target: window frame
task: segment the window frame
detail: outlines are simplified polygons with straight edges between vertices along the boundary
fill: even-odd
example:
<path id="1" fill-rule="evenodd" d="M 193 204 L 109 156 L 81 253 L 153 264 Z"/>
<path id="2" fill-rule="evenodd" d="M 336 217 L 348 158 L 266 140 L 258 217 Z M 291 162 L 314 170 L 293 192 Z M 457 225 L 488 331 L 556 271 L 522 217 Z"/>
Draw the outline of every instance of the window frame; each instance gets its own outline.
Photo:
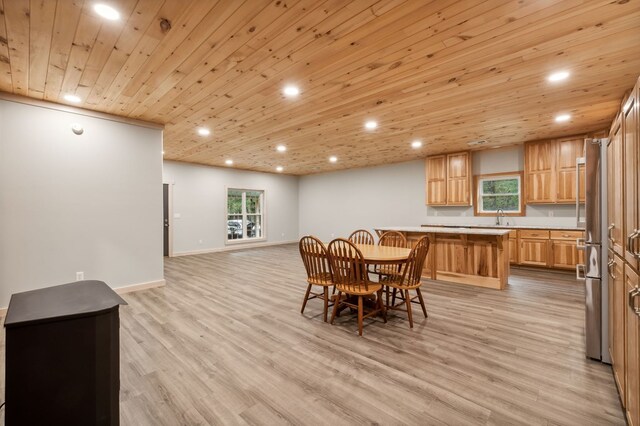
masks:
<path id="1" fill-rule="evenodd" d="M 224 235 L 225 245 L 243 244 L 266 241 L 266 190 L 262 189 L 225 186 L 224 195 L 225 193 L 224 207 L 225 211 L 224 222 Z M 239 239 L 228 239 L 228 222 L 230 214 L 228 208 L 228 199 L 230 191 L 238 191 L 242 192 L 242 207 L 243 237 Z M 246 228 L 247 216 L 253 216 L 257 215 L 261 216 L 261 220 L 262 236 L 250 238 L 246 237 Z M 246 208 L 246 192 L 261 192 L 261 213 L 257 214 L 247 213 Z"/>
<path id="2" fill-rule="evenodd" d="M 483 211 L 482 208 L 481 198 L 483 194 L 481 193 L 480 186 L 481 182 L 487 180 L 502 180 L 512 178 L 518 178 L 519 182 L 519 212 L 504 212 L 505 216 L 526 216 L 526 206 L 524 202 L 524 184 L 525 184 L 523 171 L 512 171 L 514 172 L 509 172 L 475 175 L 474 178 L 474 197 L 475 201 L 474 206 L 474 216 L 488 216 L 495 217 L 498 213 L 495 211 Z"/>

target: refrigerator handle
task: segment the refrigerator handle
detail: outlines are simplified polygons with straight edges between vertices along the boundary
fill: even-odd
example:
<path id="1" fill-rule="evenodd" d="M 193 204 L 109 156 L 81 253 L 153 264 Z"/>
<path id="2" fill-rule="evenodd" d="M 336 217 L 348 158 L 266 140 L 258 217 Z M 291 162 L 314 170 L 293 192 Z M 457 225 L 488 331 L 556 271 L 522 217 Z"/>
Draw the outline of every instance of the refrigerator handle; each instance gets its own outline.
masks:
<path id="1" fill-rule="evenodd" d="M 581 281 L 585 281 L 586 280 L 585 271 L 585 265 L 581 264 L 576 264 L 576 279 Z"/>
<path id="2" fill-rule="evenodd" d="M 585 221 L 581 218 L 580 207 L 580 165 L 586 165 L 586 161 L 585 157 L 576 158 L 576 221 L 578 227 L 585 227 L 586 225 Z"/>
<path id="3" fill-rule="evenodd" d="M 579 250 L 584 250 L 586 249 L 585 238 L 577 238 L 576 241 L 576 249 Z"/>

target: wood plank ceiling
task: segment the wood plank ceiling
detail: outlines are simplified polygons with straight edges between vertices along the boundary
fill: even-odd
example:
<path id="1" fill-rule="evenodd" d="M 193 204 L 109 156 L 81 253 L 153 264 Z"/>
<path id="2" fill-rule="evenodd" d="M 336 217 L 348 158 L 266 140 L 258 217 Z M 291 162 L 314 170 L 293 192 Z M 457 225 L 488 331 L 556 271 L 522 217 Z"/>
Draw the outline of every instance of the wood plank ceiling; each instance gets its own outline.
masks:
<path id="1" fill-rule="evenodd" d="M 104 1 L 121 12 L 121 20 L 109 21 L 97 16 L 91 0 L 0 0 L 0 90 L 65 104 L 64 94 L 76 94 L 84 108 L 165 124 L 165 159 L 221 166 L 230 158 L 237 168 L 273 172 L 281 164 L 285 173 L 304 174 L 417 159 L 433 153 L 468 149 L 467 142 L 486 138 L 490 147 L 607 128 L 623 96 L 640 73 L 640 4 L 638 0 L 489 1 L 425 0 L 130 0 Z M 570 79 L 553 85 L 545 79 L 550 72 L 568 69 Z M 281 95 L 285 84 L 297 84 L 302 92 L 295 100 Z M 552 120 L 557 113 L 570 113 L 571 121 L 559 125 Z M 366 131 L 362 124 L 370 118 L 380 122 L 376 131 Z M 208 137 L 197 135 L 198 126 L 212 129 Z M 411 149 L 411 140 L 423 140 L 423 148 Z M 275 152 L 278 143 L 288 147 L 285 153 Z M 330 155 L 339 157 L 335 164 L 327 162 Z"/>

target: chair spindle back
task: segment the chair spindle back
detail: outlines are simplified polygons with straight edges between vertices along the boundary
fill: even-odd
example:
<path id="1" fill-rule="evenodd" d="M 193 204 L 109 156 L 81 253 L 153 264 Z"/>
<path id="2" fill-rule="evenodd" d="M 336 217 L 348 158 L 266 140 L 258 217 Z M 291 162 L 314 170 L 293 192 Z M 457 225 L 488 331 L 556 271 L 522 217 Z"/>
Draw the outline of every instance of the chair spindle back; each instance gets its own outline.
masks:
<path id="1" fill-rule="evenodd" d="M 334 239 L 329 245 L 328 250 L 334 279 L 338 290 L 355 292 L 362 291 L 368 291 L 369 282 L 367 270 L 363 255 L 357 247 L 350 241 L 342 238 Z"/>
<path id="2" fill-rule="evenodd" d="M 361 230 L 357 230 L 352 233 L 349 237 L 349 241 L 355 244 L 363 244 L 374 245 L 375 241 L 373 235 L 366 230 L 362 229 Z"/>
<path id="3" fill-rule="evenodd" d="M 313 236 L 303 236 L 299 243 L 299 249 L 307 274 L 308 279 L 331 277 L 331 270 L 328 253 L 327 249 L 319 239 Z"/>
<path id="4" fill-rule="evenodd" d="M 405 236 L 401 233 L 397 231 L 387 231 L 382 234 L 378 242 L 378 245 L 383 246 L 405 248 L 407 248 L 407 240 Z"/>
<path id="5" fill-rule="evenodd" d="M 416 244 L 411 251 L 404 266 L 403 277 L 402 281 L 404 285 L 412 286 L 417 285 L 420 283 L 422 273 L 425 260 L 429 250 L 430 244 L 428 236 L 423 236 Z"/>

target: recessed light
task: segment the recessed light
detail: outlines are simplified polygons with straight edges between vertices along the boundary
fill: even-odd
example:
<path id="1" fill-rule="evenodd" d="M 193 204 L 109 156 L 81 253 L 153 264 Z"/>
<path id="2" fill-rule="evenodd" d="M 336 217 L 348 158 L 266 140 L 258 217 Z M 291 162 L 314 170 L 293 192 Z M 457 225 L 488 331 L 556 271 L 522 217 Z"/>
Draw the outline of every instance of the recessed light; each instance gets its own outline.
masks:
<path id="1" fill-rule="evenodd" d="M 285 152 L 287 150 L 286 146 L 282 145 L 278 145 L 276 148 L 278 152 Z"/>
<path id="2" fill-rule="evenodd" d="M 411 147 L 415 149 L 420 148 L 422 146 L 422 142 L 419 140 L 415 140 L 411 143 Z"/>
<path id="3" fill-rule="evenodd" d="M 77 103 L 81 102 L 81 98 L 75 95 L 71 94 L 66 94 L 65 96 L 64 94 L 64 99 L 69 102 L 76 103 Z"/>
<path id="4" fill-rule="evenodd" d="M 365 128 L 369 130 L 372 130 L 377 128 L 378 127 L 378 123 L 377 122 L 373 120 L 370 120 L 365 123 Z"/>
<path id="5" fill-rule="evenodd" d="M 300 92 L 299 88 L 296 86 L 290 85 L 288 85 L 284 87 L 283 92 L 285 96 L 292 97 L 298 96 Z"/>
<path id="6" fill-rule="evenodd" d="M 548 77 L 548 81 L 552 82 L 556 82 L 561 81 L 567 79 L 570 75 L 571 74 L 567 71 L 560 71 L 552 73 Z"/>
<path id="7" fill-rule="evenodd" d="M 208 136 L 210 134 L 210 130 L 206 128 L 199 128 L 197 131 L 199 135 L 204 136 Z"/>
<path id="8" fill-rule="evenodd" d="M 233 163 L 234 162 L 230 159 L 226 159 L 228 160 L 225 160 L 225 164 L 228 165 L 232 165 Z"/>
<path id="9" fill-rule="evenodd" d="M 283 167 L 282 166 L 278 166 L 277 168 L 276 166 L 276 170 L 277 172 L 281 172 L 283 171 Z"/>
<path id="10" fill-rule="evenodd" d="M 571 119 L 571 115 L 567 114 L 560 114 L 562 115 L 558 115 L 555 117 L 555 121 L 559 123 L 562 122 L 566 122 L 570 120 Z"/>
<path id="11" fill-rule="evenodd" d="M 333 163 L 337 162 L 337 157 L 335 156 L 331 156 L 330 158 L 329 156 L 329 160 L 332 164 Z"/>
<path id="12" fill-rule="evenodd" d="M 165 153 L 164 149 L 162 152 L 162 155 L 166 154 Z"/>
<path id="13" fill-rule="evenodd" d="M 120 13 L 115 9 L 107 5 L 103 4 L 95 4 L 94 7 L 95 12 L 102 17 L 109 20 L 116 20 L 120 19 Z"/>

